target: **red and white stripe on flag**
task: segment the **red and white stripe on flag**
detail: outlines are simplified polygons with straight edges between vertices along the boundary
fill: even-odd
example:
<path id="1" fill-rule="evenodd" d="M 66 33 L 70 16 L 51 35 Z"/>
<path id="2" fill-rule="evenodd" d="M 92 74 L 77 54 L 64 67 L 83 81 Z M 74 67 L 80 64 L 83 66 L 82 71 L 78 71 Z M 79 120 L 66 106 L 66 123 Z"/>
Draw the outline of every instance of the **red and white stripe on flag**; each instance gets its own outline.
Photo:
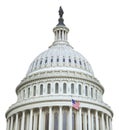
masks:
<path id="1" fill-rule="evenodd" d="M 78 101 L 76 102 L 73 98 L 72 100 L 72 107 L 76 109 L 77 110 L 78 110 L 80 106 L 80 102 Z"/>

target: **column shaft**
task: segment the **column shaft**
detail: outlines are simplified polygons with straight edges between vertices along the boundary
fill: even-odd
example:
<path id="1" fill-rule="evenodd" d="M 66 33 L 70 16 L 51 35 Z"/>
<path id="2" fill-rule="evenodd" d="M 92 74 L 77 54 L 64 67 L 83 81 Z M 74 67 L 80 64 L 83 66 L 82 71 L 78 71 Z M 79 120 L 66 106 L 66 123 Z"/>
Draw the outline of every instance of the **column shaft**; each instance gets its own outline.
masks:
<path id="1" fill-rule="evenodd" d="M 42 108 L 39 108 L 39 130 L 42 130 Z"/>
<path id="2" fill-rule="evenodd" d="M 33 126 L 33 130 L 37 130 L 37 113 L 34 113 L 34 121 Z"/>
<path id="3" fill-rule="evenodd" d="M 62 107 L 60 105 L 59 112 L 59 130 L 62 130 Z"/>
<path id="4" fill-rule="evenodd" d="M 18 112 L 16 115 L 15 126 L 15 130 L 18 130 Z"/>
<path id="5" fill-rule="evenodd" d="M 96 130 L 99 130 L 99 125 L 98 116 L 98 112 L 96 110 L 95 114 L 96 122 Z"/>
<path id="6" fill-rule="evenodd" d="M 23 111 L 22 114 L 22 121 L 21 126 L 21 130 L 24 130 L 25 118 L 25 111 Z"/>
<path id="7" fill-rule="evenodd" d="M 82 108 L 80 108 L 79 111 L 79 130 L 82 130 Z"/>
<path id="8" fill-rule="evenodd" d="M 104 123 L 104 114 L 103 112 L 101 116 L 101 120 L 102 124 L 101 122 L 102 126 L 101 130 L 105 130 Z"/>
<path id="9" fill-rule="evenodd" d="M 52 107 L 50 107 L 49 110 L 49 130 L 52 130 Z"/>
<path id="10" fill-rule="evenodd" d="M 30 120 L 29 125 L 30 123 L 29 127 L 29 130 L 32 130 L 33 124 L 33 109 L 31 109 L 30 112 Z"/>
<path id="11" fill-rule="evenodd" d="M 68 124 L 69 130 L 72 130 L 72 107 L 70 107 L 69 114 L 69 123 Z"/>
<path id="12" fill-rule="evenodd" d="M 10 130 L 13 130 L 13 116 L 11 116 L 11 119 Z"/>
<path id="13" fill-rule="evenodd" d="M 94 130 L 94 114 L 92 112 L 91 117 L 91 130 Z"/>
<path id="14" fill-rule="evenodd" d="M 108 119 L 108 115 L 106 115 L 106 123 L 107 127 L 106 125 L 107 129 L 108 130 L 109 130 L 109 124 Z"/>
<path id="15" fill-rule="evenodd" d="M 90 109 L 88 109 L 88 130 L 91 130 L 91 120 Z"/>

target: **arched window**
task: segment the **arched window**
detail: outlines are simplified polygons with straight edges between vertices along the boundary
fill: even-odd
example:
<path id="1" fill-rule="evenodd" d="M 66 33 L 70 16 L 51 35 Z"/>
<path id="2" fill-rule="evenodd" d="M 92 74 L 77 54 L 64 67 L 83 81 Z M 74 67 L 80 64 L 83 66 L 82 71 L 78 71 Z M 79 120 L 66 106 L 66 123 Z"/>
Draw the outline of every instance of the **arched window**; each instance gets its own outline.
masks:
<path id="1" fill-rule="evenodd" d="M 76 130 L 76 117 L 74 111 L 72 114 L 72 130 Z"/>
<path id="2" fill-rule="evenodd" d="M 47 94 L 50 94 L 51 92 L 51 84 L 48 84 L 47 87 Z"/>
<path id="3" fill-rule="evenodd" d="M 25 97 L 25 88 L 23 91 L 23 100 Z"/>
<path id="4" fill-rule="evenodd" d="M 43 95 L 43 84 L 41 84 L 40 87 L 40 95 Z"/>
<path id="5" fill-rule="evenodd" d="M 63 130 L 67 130 L 67 112 L 65 110 L 63 113 Z"/>
<path id="6" fill-rule="evenodd" d="M 54 114 L 54 130 L 58 130 L 58 118 L 59 120 L 58 114 L 56 111 Z"/>
<path id="7" fill-rule="evenodd" d="M 28 99 L 30 96 L 30 88 L 28 88 Z"/>
<path id="8" fill-rule="evenodd" d="M 85 86 L 85 96 L 88 96 L 88 88 L 89 87 Z"/>
<path id="9" fill-rule="evenodd" d="M 74 84 L 72 82 L 71 87 L 71 94 L 74 94 Z"/>
<path id="10" fill-rule="evenodd" d="M 95 97 L 97 100 L 97 89 L 95 92 Z"/>
<path id="11" fill-rule="evenodd" d="M 93 88 L 91 88 L 91 96 L 93 99 Z"/>
<path id="12" fill-rule="evenodd" d="M 66 93 L 67 89 L 66 83 L 64 83 L 63 86 L 63 93 Z"/>
<path id="13" fill-rule="evenodd" d="M 34 86 L 33 89 L 33 96 L 36 96 L 36 86 Z"/>
<path id="14" fill-rule="evenodd" d="M 46 113 L 45 118 L 45 130 L 49 130 L 49 113 Z"/>
<path id="15" fill-rule="evenodd" d="M 78 87 L 78 94 L 81 95 L 81 90 L 82 92 L 81 88 L 81 84 L 79 84 Z"/>
<path id="16" fill-rule="evenodd" d="M 57 82 L 55 85 L 55 93 L 58 93 L 58 89 L 59 85 Z"/>

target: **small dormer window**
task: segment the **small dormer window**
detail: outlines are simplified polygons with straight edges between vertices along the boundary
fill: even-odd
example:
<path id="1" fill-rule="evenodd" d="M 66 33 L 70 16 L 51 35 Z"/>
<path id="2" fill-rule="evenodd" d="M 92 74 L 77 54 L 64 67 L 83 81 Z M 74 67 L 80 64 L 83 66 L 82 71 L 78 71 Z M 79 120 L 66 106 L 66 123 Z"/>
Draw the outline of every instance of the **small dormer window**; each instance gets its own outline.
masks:
<path id="1" fill-rule="evenodd" d="M 47 63 L 47 59 L 46 57 L 45 64 Z"/>
<path id="2" fill-rule="evenodd" d="M 75 65 L 77 62 L 75 58 L 74 61 Z"/>
<path id="3" fill-rule="evenodd" d="M 65 58 L 63 58 L 63 62 L 65 62 Z"/>
<path id="4" fill-rule="evenodd" d="M 79 61 L 79 64 L 82 65 L 82 63 L 83 62 Z"/>
<path id="5" fill-rule="evenodd" d="M 71 59 L 69 57 L 69 63 L 71 63 Z"/>
<path id="6" fill-rule="evenodd" d="M 57 57 L 57 62 L 59 62 L 59 57 Z"/>
<path id="7" fill-rule="evenodd" d="M 40 62 L 40 66 L 42 63 L 42 59 Z"/>

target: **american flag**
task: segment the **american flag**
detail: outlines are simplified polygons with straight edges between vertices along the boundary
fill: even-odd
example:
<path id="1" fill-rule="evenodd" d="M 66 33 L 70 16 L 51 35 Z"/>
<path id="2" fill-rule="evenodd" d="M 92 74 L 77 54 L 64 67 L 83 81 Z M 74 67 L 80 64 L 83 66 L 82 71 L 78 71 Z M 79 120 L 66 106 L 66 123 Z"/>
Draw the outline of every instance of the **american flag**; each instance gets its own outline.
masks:
<path id="1" fill-rule="evenodd" d="M 80 102 L 78 101 L 76 102 L 73 98 L 72 100 L 72 107 L 76 109 L 77 110 L 78 110 L 80 106 Z"/>

